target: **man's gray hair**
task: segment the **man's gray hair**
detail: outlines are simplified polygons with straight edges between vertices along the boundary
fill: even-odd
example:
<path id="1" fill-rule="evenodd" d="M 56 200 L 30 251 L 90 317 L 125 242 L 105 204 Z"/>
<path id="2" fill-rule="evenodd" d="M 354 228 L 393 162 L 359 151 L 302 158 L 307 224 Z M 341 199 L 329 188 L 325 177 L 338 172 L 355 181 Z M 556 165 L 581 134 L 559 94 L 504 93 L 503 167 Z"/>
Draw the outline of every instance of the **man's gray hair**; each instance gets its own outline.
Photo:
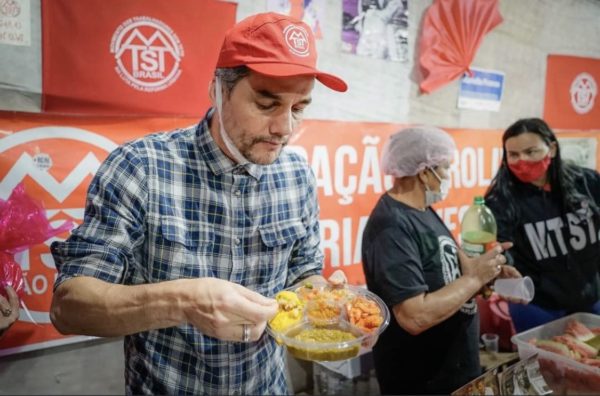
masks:
<path id="1" fill-rule="evenodd" d="M 250 74 L 250 69 L 246 66 L 237 66 L 239 67 L 227 68 L 217 68 L 215 71 L 215 77 L 217 77 L 221 80 L 222 86 L 226 88 L 228 95 L 237 83 L 243 78 Z"/>

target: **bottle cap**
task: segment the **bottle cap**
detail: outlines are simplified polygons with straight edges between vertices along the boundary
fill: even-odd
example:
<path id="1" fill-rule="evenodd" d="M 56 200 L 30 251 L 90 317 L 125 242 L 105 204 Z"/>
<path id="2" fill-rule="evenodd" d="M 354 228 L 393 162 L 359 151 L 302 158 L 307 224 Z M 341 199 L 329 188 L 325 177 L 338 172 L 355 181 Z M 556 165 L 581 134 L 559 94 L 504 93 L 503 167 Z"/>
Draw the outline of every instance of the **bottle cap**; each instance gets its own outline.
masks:
<path id="1" fill-rule="evenodd" d="M 485 202 L 485 200 L 483 196 L 475 196 L 474 199 L 474 204 L 479 205 L 483 205 Z"/>

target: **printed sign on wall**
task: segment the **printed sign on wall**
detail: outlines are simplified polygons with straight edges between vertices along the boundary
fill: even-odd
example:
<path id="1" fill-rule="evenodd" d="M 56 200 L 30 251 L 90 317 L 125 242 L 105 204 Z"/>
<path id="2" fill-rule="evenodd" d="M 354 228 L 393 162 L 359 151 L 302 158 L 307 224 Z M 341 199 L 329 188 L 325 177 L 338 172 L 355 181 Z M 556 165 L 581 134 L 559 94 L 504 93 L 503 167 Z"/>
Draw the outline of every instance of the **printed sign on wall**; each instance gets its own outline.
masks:
<path id="1" fill-rule="evenodd" d="M 504 88 L 504 73 L 497 71 L 474 68 L 470 68 L 470 74 L 467 73 L 461 78 L 460 83 L 458 101 L 458 108 L 465 109 L 496 111 L 500 110 L 501 101 Z"/>
<path id="2" fill-rule="evenodd" d="M 6 44 L 18 46 L 31 46 L 31 7 L 30 0 L 0 0 L 0 44 Z"/>
<path id="3" fill-rule="evenodd" d="M 382 59 L 399 62 L 408 62 L 408 0 L 382 1 L 342 0 L 342 51 L 378 59 Z"/>
<path id="4" fill-rule="evenodd" d="M 43 108 L 46 112 L 123 115 L 141 114 L 202 115 L 209 108 L 208 83 L 212 77 L 224 33 L 235 23 L 236 4 L 212 0 L 179 0 L 176 5 L 172 2 L 135 0 L 111 3 L 110 7 L 102 0 L 73 1 L 69 0 L 43 0 Z"/>
<path id="5" fill-rule="evenodd" d="M 547 61 L 546 86 L 544 108 L 544 118 L 552 128 L 571 129 L 600 129 L 600 104 L 598 98 L 598 90 L 600 86 L 600 59 L 555 55 L 549 55 Z"/>

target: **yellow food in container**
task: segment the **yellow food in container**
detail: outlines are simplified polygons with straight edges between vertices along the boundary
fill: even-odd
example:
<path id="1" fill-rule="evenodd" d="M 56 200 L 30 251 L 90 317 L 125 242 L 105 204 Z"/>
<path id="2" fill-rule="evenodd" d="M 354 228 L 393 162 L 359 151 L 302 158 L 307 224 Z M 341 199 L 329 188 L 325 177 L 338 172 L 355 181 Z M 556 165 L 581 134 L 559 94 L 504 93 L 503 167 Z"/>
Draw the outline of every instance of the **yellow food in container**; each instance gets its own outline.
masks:
<path id="1" fill-rule="evenodd" d="M 280 291 L 275 297 L 275 298 L 279 304 L 279 311 L 269 322 L 271 328 L 279 332 L 280 332 L 298 323 L 303 317 L 303 311 L 304 305 L 302 301 L 298 298 L 297 294 L 291 291 Z"/>
<path id="2" fill-rule="evenodd" d="M 357 338 L 351 332 L 335 329 L 328 329 L 318 328 L 316 329 L 307 329 L 303 330 L 293 337 L 294 339 L 305 342 L 321 343 L 338 342 L 350 341 Z"/>
<path id="3" fill-rule="evenodd" d="M 291 338 L 299 343 L 294 345 L 288 344 L 288 351 L 294 356 L 301 359 L 323 361 L 333 361 L 349 359 L 358 355 L 360 347 L 360 345 L 352 343 L 345 345 L 343 343 L 355 341 L 357 336 L 348 331 L 336 329 L 315 328 L 311 329 L 304 329 Z"/>

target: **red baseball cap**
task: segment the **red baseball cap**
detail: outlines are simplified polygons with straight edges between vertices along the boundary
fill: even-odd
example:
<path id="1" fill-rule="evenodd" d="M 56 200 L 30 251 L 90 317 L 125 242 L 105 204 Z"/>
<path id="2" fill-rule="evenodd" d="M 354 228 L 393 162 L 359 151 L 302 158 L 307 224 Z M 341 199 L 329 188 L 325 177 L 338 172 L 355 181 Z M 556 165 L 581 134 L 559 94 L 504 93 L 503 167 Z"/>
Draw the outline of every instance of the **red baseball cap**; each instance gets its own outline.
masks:
<path id="1" fill-rule="evenodd" d="M 347 85 L 341 78 L 316 70 L 317 54 L 314 36 L 310 28 L 303 22 L 292 17 L 275 13 L 262 13 L 245 18 L 227 31 L 220 52 L 216 68 L 230 68 L 244 65 L 258 73 L 275 77 L 282 77 L 308 75 L 312 75 L 326 86 L 336 91 L 343 92 L 347 90 Z"/>

